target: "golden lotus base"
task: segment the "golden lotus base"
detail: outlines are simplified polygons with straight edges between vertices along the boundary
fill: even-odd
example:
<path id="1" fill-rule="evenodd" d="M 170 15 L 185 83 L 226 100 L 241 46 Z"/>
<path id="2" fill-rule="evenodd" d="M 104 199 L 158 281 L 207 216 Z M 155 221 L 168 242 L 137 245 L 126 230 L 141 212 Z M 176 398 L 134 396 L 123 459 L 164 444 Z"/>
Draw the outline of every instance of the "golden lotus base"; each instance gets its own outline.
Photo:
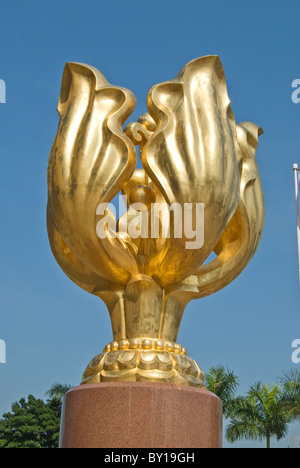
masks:
<path id="1" fill-rule="evenodd" d="M 87 384 L 105 382 L 118 382 L 122 381 L 141 382 L 164 382 L 172 384 L 193 386 L 202 388 L 204 385 L 204 374 L 194 360 L 187 356 L 186 350 L 176 343 L 160 340 L 156 340 L 145 338 L 138 339 L 115 341 L 106 346 L 103 352 L 95 357 L 89 364 L 84 372 L 82 384 Z"/>

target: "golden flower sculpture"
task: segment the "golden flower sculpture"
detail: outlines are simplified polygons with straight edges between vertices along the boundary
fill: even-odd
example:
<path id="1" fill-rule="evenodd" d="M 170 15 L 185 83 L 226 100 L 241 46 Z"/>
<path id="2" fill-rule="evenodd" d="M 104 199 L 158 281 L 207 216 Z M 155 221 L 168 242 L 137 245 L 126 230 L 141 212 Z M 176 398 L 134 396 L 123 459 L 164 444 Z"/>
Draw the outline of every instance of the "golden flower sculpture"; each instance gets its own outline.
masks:
<path id="1" fill-rule="evenodd" d="M 58 130 L 50 155 L 48 173 L 48 203 L 47 218 L 49 239 L 54 256 L 65 274 L 80 287 L 102 299 L 108 307 L 112 323 L 113 339 L 90 363 L 85 371 L 83 383 L 110 381 L 157 381 L 203 387 L 204 375 L 196 363 L 176 341 L 184 309 L 190 300 L 207 296 L 226 286 L 241 273 L 255 253 L 261 238 L 264 221 L 263 193 L 255 155 L 261 128 L 248 122 L 237 125 L 230 106 L 222 64 L 217 56 L 207 56 L 188 63 L 174 79 L 154 86 L 148 94 L 148 112 L 123 129 L 123 125 L 134 109 L 135 97 L 129 90 L 109 84 L 102 74 L 92 66 L 69 62 L 65 67 L 58 108 L 60 119 Z M 128 201 L 128 210 L 116 221 L 110 203 L 121 192 Z M 139 144 L 143 169 L 136 169 L 136 148 Z M 217 257 L 210 262 L 205 262 L 213 251 Z"/>

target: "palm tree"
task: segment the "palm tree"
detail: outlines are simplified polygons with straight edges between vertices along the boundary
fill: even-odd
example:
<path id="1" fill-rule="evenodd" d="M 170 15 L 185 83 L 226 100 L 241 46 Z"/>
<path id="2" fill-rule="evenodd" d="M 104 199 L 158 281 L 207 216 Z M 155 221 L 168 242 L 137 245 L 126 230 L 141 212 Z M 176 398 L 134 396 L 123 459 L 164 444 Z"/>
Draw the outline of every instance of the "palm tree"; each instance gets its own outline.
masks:
<path id="1" fill-rule="evenodd" d="M 264 385 L 259 382 L 252 386 L 245 397 L 239 397 L 232 401 L 228 413 L 231 418 L 226 430 L 226 437 L 228 441 L 232 443 L 243 438 L 250 440 L 261 440 L 266 439 L 266 447 L 270 448 L 271 437 L 274 436 L 279 440 L 286 435 L 290 418 L 282 398 L 282 388 L 278 385 Z"/>
<path id="2" fill-rule="evenodd" d="M 283 388 L 282 401 L 286 406 L 286 410 L 289 414 L 292 421 L 300 419 L 300 371 L 292 369 L 289 372 L 283 373 L 279 379 L 279 381 Z"/>
<path id="3" fill-rule="evenodd" d="M 232 371 L 227 368 L 223 366 L 212 366 L 208 371 L 205 377 L 205 385 L 206 389 L 217 395 L 222 401 L 223 405 L 223 410 L 225 417 L 227 414 L 229 405 L 234 398 L 236 390 L 238 386 L 238 377 L 234 375 Z"/>
<path id="4" fill-rule="evenodd" d="M 54 399 L 55 398 L 62 402 L 62 401 L 64 394 L 72 388 L 74 388 L 72 386 L 67 384 L 62 384 L 56 383 L 51 386 L 51 387 L 46 393 L 46 394 L 50 399 Z"/>

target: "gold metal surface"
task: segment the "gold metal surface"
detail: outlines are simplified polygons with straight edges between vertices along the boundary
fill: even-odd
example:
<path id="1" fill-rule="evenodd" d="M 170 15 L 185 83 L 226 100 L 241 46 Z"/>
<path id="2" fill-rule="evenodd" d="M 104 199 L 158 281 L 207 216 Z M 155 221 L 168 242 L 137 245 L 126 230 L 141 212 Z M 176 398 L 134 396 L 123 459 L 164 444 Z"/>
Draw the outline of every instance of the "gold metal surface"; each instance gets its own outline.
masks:
<path id="1" fill-rule="evenodd" d="M 184 309 L 190 300 L 207 296 L 225 287 L 241 273 L 255 253 L 261 238 L 264 222 L 264 205 L 262 188 L 255 155 L 261 128 L 250 122 L 236 124 L 230 105 L 222 64 L 216 55 L 197 59 L 187 64 L 173 80 L 153 86 L 148 95 L 148 112 L 122 129 L 135 105 L 135 96 L 126 89 L 111 85 L 97 69 L 83 64 L 69 63 L 65 66 L 58 108 L 60 118 L 58 130 L 50 155 L 48 173 L 48 198 L 47 221 L 50 244 L 57 262 L 70 279 L 83 289 L 101 298 L 110 312 L 114 341 L 87 366 L 84 383 L 120 380 L 163 381 L 202 387 L 204 374 L 176 341 Z M 178 220 L 172 210 L 168 220 L 159 214 L 149 216 L 154 203 L 176 204 L 184 210 L 187 204 L 204 206 L 204 243 L 198 249 L 186 249 L 186 243 L 191 240 L 184 231 L 180 237 L 174 235 Z M 118 219 L 116 233 L 112 232 L 109 221 L 105 226 L 106 237 L 100 238 L 97 233 L 97 223 L 105 217 L 96 213 L 99 204 L 108 203 L 120 192 L 129 199 L 129 210 Z M 143 204 L 147 223 L 147 235 L 129 236 L 128 223 L 141 224 L 132 208 L 137 203 Z M 139 145 L 143 169 L 136 169 L 136 145 Z M 153 238 L 151 228 L 156 222 L 159 227 L 159 235 Z M 114 216 L 108 206 L 104 215 L 114 223 Z M 217 257 L 209 263 L 205 262 L 213 251 Z M 161 234 L 168 223 L 169 236 Z M 195 227 L 196 215 L 193 207 L 192 222 Z"/>

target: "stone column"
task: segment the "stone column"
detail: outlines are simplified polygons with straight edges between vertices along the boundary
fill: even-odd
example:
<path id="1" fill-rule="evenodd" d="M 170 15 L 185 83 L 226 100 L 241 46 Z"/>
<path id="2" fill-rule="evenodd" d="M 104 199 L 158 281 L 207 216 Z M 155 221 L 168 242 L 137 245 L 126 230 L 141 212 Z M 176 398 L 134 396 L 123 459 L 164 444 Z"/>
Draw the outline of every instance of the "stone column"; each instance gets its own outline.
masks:
<path id="1" fill-rule="evenodd" d="M 60 448 L 222 448 L 222 404 L 220 399 L 205 389 L 187 386 L 180 386 L 166 383 L 126 382 L 108 382 L 104 383 L 88 384 L 73 388 L 64 397 L 60 439 Z"/>

